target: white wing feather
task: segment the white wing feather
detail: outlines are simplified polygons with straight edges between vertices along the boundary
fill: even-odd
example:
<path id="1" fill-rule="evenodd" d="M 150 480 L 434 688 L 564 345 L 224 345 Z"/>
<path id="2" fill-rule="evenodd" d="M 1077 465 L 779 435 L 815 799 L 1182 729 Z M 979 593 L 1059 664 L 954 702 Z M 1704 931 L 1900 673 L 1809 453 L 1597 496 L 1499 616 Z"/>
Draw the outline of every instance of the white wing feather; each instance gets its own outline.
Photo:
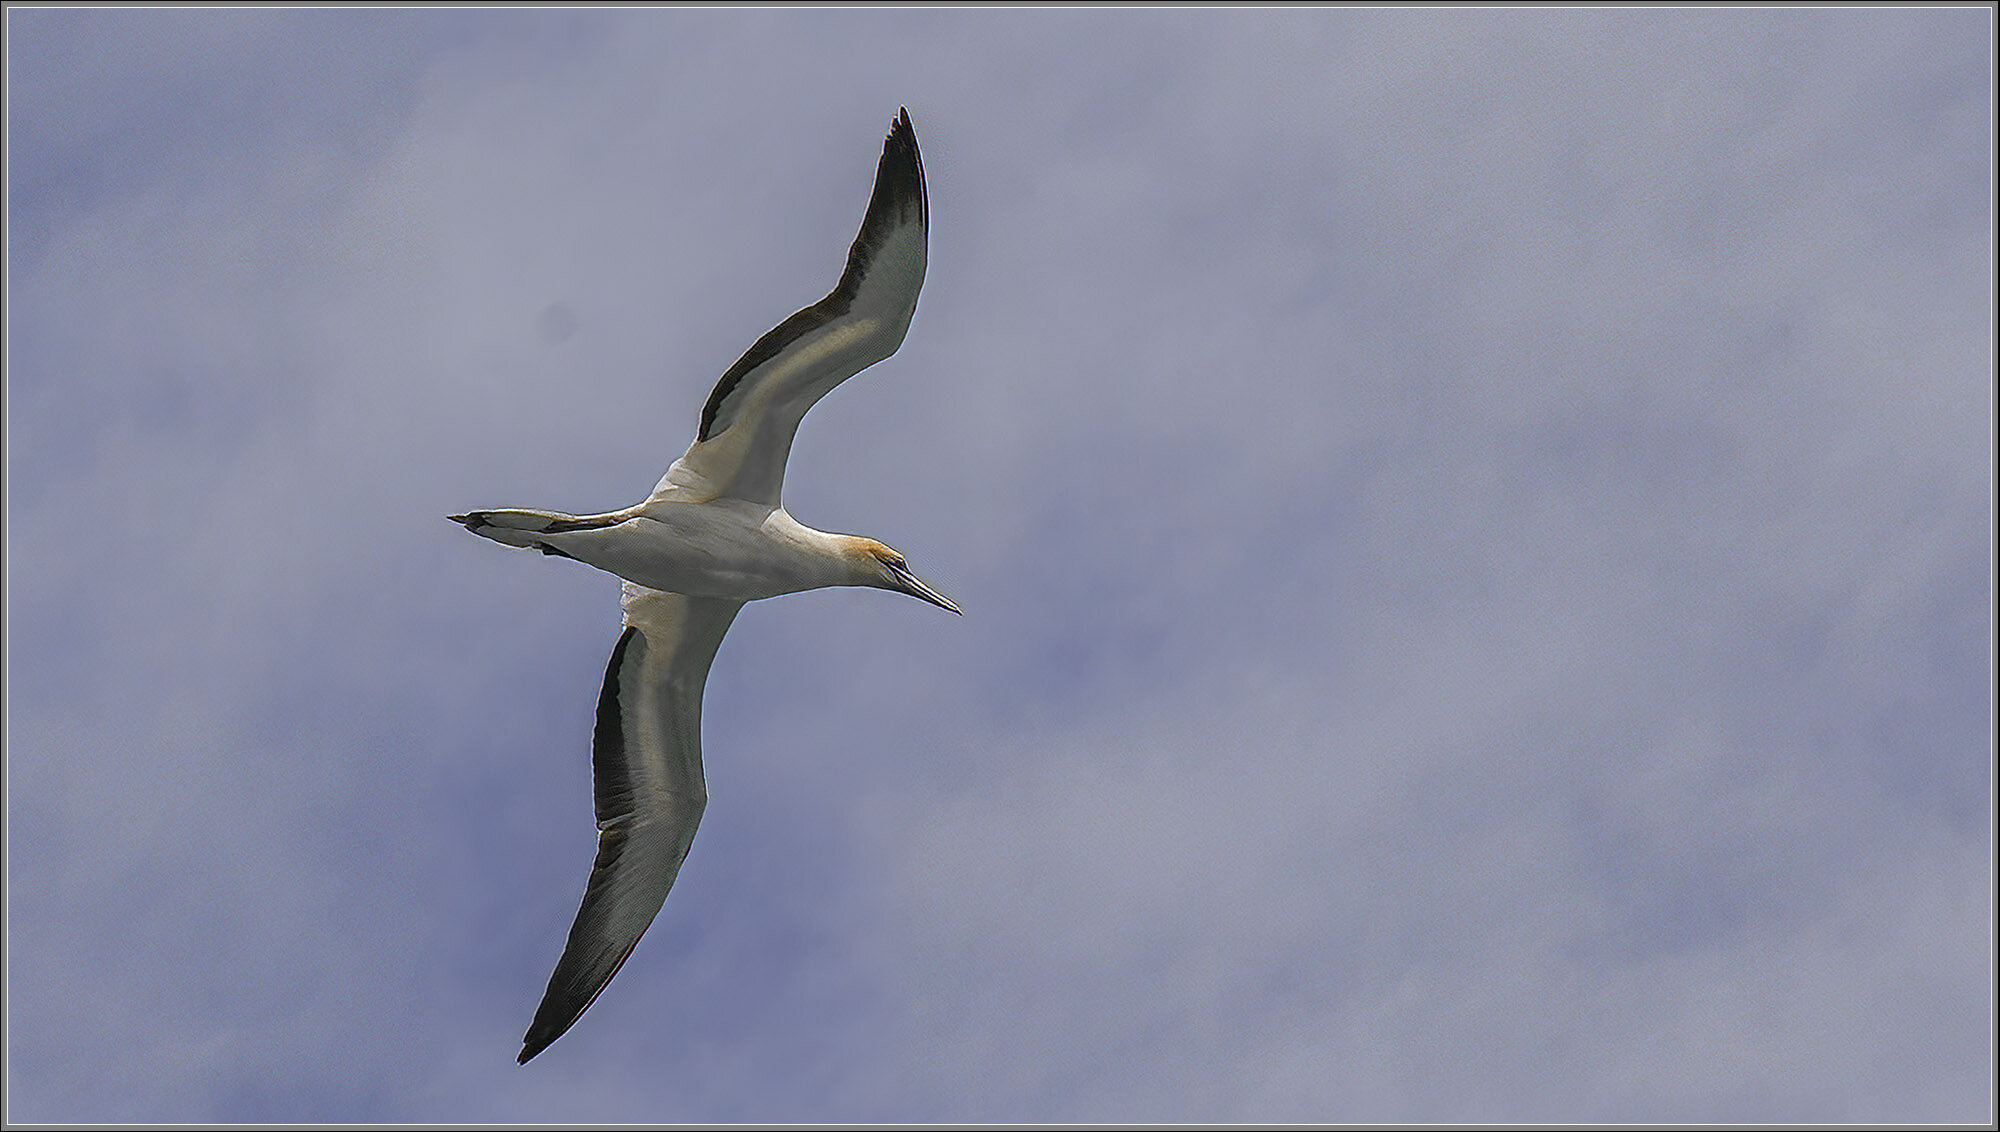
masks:
<path id="1" fill-rule="evenodd" d="M 839 283 L 824 299 L 795 313 L 757 341 L 718 381 L 705 407 L 696 441 L 662 478 L 644 507 L 659 502 L 701 502 L 725 496 L 779 507 L 785 465 L 797 427 L 809 408 L 839 383 L 895 352 L 904 338 L 918 298 L 927 262 L 927 194 L 914 133 L 906 111 L 900 113 L 886 140 L 868 208 Z"/>

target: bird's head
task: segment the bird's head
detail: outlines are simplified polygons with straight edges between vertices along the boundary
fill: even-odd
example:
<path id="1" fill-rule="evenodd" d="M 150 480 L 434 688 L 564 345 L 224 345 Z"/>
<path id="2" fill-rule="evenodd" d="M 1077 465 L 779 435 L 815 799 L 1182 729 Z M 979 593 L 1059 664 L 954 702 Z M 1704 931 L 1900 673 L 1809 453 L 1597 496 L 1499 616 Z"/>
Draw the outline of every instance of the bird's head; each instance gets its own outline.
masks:
<path id="1" fill-rule="evenodd" d="M 857 583 L 907 594 L 924 600 L 956 614 L 963 614 L 955 603 L 911 572 L 903 555 L 886 545 L 872 539 L 854 538 L 850 543 L 849 554 L 857 569 Z"/>

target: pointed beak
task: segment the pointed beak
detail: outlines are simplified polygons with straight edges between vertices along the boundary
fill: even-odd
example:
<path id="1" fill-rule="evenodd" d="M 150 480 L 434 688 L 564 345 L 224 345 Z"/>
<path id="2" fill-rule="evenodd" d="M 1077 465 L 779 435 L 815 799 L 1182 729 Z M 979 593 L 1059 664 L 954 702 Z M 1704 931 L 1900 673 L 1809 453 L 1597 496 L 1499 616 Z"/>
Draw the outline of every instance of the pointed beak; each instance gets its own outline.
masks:
<path id="1" fill-rule="evenodd" d="M 962 610 L 950 599 L 916 576 L 905 567 L 884 563 L 884 574 L 889 582 L 888 588 L 914 596 L 962 616 Z"/>

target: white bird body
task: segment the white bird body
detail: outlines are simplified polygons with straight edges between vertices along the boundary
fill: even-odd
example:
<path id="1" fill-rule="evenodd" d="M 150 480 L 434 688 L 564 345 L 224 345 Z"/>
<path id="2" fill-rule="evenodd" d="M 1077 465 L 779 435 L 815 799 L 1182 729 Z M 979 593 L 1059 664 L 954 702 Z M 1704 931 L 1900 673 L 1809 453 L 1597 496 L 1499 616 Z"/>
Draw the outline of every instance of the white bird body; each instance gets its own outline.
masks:
<path id="1" fill-rule="evenodd" d="M 881 545 L 870 540 L 819 531 L 799 523 L 783 508 L 723 496 L 699 504 L 677 500 L 652 500 L 633 508 L 597 516 L 571 517 L 535 512 L 485 511 L 488 528 L 479 531 L 495 540 L 570 557 L 647 588 L 685 595 L 753 600 L 822 587 L 876 584 L 877 566 L 867 547 Z M 504 526 L 508 521 L 555 520 L 542 528 Z"/>
<path id="2" fill-rule="evenodd" d="M 828 586 L 870 586 L 910 594 L 956 613 L 958 606 L 911 573 L 902 555 L 874 539 L 818 531 L 794 520 L 780 503 L 785 465 L 796 430 L 809 408 L 841 381 L 895 352 L 907 331 L 926 267 L 928 209 L 920 156 L 906 111 L 889 130 L 864 220 L 835 290 L 762 336 L 717 382 L 702 412 L 696 439 L 640 505 L 586 517 L 525 508 L 478 511 L 449 517 L 494 542 L 574 559 L 623 578 L 624 630 L 611 655 L 598 705 L 591 758 L 600 846 L 584 899 L 518 1058 L 524 1063 L 566 1032 L 614 975 L 665 901 L 691 843 L 707 798 L 700 752 L 700 707 L 707 674 L 724 634 L 745 601 Z"/>

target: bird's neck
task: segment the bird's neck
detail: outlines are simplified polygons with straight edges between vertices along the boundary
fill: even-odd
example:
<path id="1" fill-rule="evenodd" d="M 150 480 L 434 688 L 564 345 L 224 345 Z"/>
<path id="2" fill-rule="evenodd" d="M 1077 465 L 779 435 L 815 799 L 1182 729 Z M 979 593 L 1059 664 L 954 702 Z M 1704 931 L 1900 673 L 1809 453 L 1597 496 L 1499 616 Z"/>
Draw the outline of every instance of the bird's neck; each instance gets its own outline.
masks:
<path id="1" fill-rule="evenodd" d="M 771 536 L 795 547 L 823 568 L 823 585 L 879 585 L 880 570 L 876 553 L 883 545 L 875 540 L 859 536 L 822 531 L 799 523 L 781 507 L 773 510 L 765 522 L 765 528 Z"/>

